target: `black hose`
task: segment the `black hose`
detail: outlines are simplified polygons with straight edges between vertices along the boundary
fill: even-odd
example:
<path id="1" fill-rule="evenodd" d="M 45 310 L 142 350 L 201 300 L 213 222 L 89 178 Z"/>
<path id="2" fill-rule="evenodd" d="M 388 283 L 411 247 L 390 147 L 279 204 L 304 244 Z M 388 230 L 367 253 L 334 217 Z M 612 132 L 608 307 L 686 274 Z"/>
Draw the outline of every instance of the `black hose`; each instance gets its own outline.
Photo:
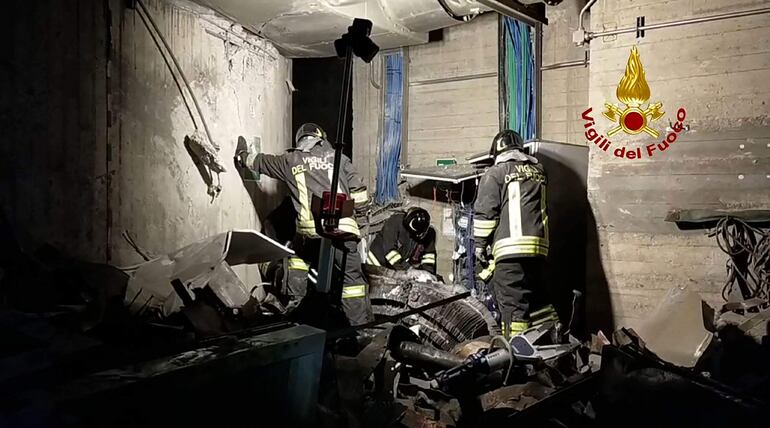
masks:
<path id="1" fill-rule="evenodd" d="M 419 366 L 423 364 L 431 366 L 431 368 L 448 369 L 463 363 L 464 359 L 459 356 L 436 348 L 431 346 L 410 342 L 401 342 L 395 356 L 405 361 L 414 365 Z"/>

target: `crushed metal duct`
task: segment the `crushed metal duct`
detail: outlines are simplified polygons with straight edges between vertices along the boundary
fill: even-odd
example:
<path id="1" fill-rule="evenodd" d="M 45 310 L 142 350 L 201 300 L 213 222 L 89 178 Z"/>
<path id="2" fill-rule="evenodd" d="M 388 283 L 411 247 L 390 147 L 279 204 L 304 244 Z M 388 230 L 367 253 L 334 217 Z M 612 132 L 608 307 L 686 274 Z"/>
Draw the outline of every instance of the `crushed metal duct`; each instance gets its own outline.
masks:
<path id="1" fill-rule="evenodd" d="M 477 299 L 470 297 L 403 318 L 400 322 L 414 329 L 421 339 L 443 350 L 449 350 L 459 344 L 478 337 L 488 335 L 492 336 L 500 334 L 499 326 L 490 311 Z M 438 301 L 466 291 L 462 286 L 445 284 L 420 277 L 420 273 L 412 271 L 396 271 L 365 264 L 365 271 L 370 284 L 370 295 L 375 315 L 380 316 L 394 315 L 409 309 L 418 307 Z"/>
<path id="2" fill-rule="evenodd" d="M 373 22 L 371 38 L 382 49 L 427 43 L 428 32 L 465 22 L 488 9 L 475 0 L 387 0 L 254 0 L 250 1 L 236 0 L 193 0 L 208 7 L 237 22 L 247 29 L 271 41 L 287 57 L 326 57 L 335 55 L 333 41 L 344 33 L 354 18 L 366 18 Z"/>

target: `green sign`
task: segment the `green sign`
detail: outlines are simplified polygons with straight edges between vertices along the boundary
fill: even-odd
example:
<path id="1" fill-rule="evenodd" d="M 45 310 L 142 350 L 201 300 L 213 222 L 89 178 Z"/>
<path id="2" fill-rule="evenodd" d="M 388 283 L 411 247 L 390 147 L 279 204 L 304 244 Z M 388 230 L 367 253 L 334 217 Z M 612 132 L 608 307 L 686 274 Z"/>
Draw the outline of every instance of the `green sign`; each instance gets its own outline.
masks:
<path id="1" fill-rule="evenodd" d="M 456 159 L 436 159 L 436 166 L 443 166 L 456 165 L 457 163 Z"/>

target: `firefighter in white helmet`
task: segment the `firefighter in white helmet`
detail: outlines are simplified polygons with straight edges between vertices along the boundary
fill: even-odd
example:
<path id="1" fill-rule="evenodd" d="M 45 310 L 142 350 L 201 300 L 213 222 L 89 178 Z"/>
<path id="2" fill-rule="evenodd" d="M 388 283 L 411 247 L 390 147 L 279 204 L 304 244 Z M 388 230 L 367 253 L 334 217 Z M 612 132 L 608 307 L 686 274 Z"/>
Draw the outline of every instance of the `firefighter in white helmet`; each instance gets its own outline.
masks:
<path id="1" fill-rule="evenodd" d="M 330 190 L 335 151 L 322 128 L 314 123 L 306 123 L 299 128 L 295 137 L 295 147 L 280 155 L 261 154 L 242 152 L 236 153 L 236 162 L 253 171 L 283 181 L 287 185 L 297 215 L 296 234 L 292 247 L 297 255 L 289 259 L 288 274 L 288 287 L 295 300 L 300 300 L 305 296 L 309 269 L 317 264 L 320 250 L 320 238 L 316 231 L 315 222 L 311 209 L 312 195 L 322 197 L 324 191 Z M 341 306 L 350 324 L 355 326 L 374 320 L 368 293 L 368 284 L 362 272 L 360 255 L 355 241 L 335 242 L 335 266 L 343 272 L 342 289 L 337 291 L 341 296 Z M 367 190 L 361 178 L 355 172 L 349 159 L 343 155 L 338 186 L 339 192 L 350 196 L 359 205 L 368 202 Z M 359 227 L 353 217 L 340 218 L 338 229 L 360 237 Z"/>

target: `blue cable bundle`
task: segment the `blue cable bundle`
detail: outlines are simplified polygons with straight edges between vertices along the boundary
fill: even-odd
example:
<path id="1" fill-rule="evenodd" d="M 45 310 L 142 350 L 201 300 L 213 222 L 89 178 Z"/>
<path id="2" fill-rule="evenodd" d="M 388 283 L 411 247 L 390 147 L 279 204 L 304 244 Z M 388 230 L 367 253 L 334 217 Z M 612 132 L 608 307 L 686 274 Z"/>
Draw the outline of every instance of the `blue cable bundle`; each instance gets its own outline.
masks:
<path id="1" fill-rule="evenodd" d="M 382 206 L 399 200 L 398 183 L 399 169 L 402 140 L 403 72 L 403 56 L 401 52 L 385 54 L 385 82 L 384 87 L 385 91 L 384 106 L 383 139 L 378 158 L 375 201 Z"/>
<path id="2" fill-rule="evenodd" d="M 533 139 L 535 135 L 536 117 L 534 93 L 534 62 L 532 40 L 530 31 L 531 27 L 510 17 L 504 17 L 505 40 L 506 44 L 505 54 L 506 58 L 505 68 L 506 76 L 506 91 L 508 114 L 508 128 L 517 132 L 526 140 Z"/>

